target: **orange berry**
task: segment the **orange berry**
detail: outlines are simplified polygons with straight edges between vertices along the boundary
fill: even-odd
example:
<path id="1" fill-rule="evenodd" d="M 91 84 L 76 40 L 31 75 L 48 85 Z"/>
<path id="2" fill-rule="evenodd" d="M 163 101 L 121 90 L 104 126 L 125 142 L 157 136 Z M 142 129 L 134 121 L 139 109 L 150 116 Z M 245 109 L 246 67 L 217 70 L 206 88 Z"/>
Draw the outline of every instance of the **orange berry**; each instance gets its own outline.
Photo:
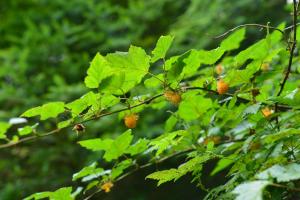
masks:
<path id="1" fill-rule="evenodd" d="M 261 70 L 264 71 L 268 71 L 270 68 L 270 64 L 268 63 L 263 63 L 261 66 Z"/>
<path id="2" fill-rule="evenodd" d="M 127 128 L 135 128 L 137 124 L 138 118 L 139 120 L 139 116 L 136 114 L 132 114 L 125 116 L 124 121 L 124 122 Z"/>
<path id="3" fill-rule="evenodd" d="M 215 68 L 215 70 L 218 75 L 222 74 L 223 70 L 223 66 L 220 64 L 218 64 Z"/>
<path id="4" fill-rule="evenodd" d="M 168 90 L 164 92 L 164 97 L 170 102 L 175 105 L 178 105 L 181 101 L 181 95 L 177 92 L 169 90 Z"/>
<path id="5" fill-rule="evenodd" d="M 113 183 L 110 181 L 106 182 L 105 183 L 101 185 L 101 189 L 105 192 L 107 193 L 110 192 L 112 187 L 113 187 Z"/>
<path id="6" fill-rule="evenodd" d="M 273 113 L 273 110 L 272 110 L 267 107 L 265 107 L 265 108 L 261 110 L 263 115 L 267 118 L 268 117 Z"/>
<path id="7" fill-rule="evenodd" d="M 220 94 L 224 94 L 228 91 L 229 87 L 229 85 L 222 79 L 220 79 L 217 83 L 217 92 Z"/>

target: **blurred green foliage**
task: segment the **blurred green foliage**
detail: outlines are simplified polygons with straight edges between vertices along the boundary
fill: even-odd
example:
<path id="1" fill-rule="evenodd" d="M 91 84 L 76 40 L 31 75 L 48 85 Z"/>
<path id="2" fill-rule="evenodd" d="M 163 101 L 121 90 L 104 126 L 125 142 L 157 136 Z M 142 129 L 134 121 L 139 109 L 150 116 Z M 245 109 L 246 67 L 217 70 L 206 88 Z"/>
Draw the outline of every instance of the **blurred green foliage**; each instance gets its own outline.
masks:
<path id="1" fill-rule="evenodd" d="M 285 1 L 279 0 L 213 0 L 121 0 L 74 0 L 70 1 L 54 0 L 1 0 L 0 8 L 0 120 L 7 120 L 12 117 L 18 116 L 26 109 L 51 101 L 69 101 L 79 97 L 86 92 L 83 82 L 89 62 L 96 52 L 106 53 L 128 49 L 129 43 L 148 49 L 152 48 L 159 36 L 168 33 L 175 35 L 175 44 L 172 48 L 173 53 L 182 52 L 191 48 L 204 48 L 214 46 L 218 41 L 213 40 L 213 36 L 220 34 L 232 27 L 245 23 L 259 23 L 266 24 L 270 21 L 274 27 L 286 19 Z M 18 199 L 36 191 L 60 187 L 69 183 L 73 172 L 81 168 L 92 159 L 76 145 L 72 144 L 78 139 L 73 135 L 62 134 L 42 140 L 39 144 L 29 143 L 13 149 L 1 150 L 0 155 L 0 199 Z M 121 127 L 116 126 L 117 117 L 109 117 L 89 127 L 89 134 L 99 135 L 105 133 L 116 133 Z M 141 129 L 146 128 L 146 124 L 153 124 L 153 131 L 143 130 L 144 134 L 150 134 L 163 127 L 155 127 L 156 122 L 166 119 L 163 114 L 158 117 L 149 115 L 144 118 L 145 125 L 140 125 Z M 257 29 L 250 34 L 252 40 L 256 40 L 259 35 Z M 138 194 L 140 199 L 144 199 L 142 194 Z"/>

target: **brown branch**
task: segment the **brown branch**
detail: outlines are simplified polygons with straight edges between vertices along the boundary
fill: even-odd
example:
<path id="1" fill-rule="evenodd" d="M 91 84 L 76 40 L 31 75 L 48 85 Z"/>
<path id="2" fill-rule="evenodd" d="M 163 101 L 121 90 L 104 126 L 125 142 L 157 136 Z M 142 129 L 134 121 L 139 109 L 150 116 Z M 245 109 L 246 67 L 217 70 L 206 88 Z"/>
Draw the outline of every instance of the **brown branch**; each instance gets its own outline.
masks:
<path id="1" fill-rule="evenodd" d="M 296 0 L 293 0 L 293 25 L 291 30 L 293 33 L 292 41 L 291 43 L 289 60 L 287 68 L 283 80 L 280 84 L 280 88 L 276 96 L 279 97 L 283 91 L 287 80 L 288 80 L 292 65 L 294 54 L 295 48 L 296 50 L 297 38 L 297 19 L 299 3 L 298 4 Z M 280 129 L 279 124 L 279 120 L 277 115 L 276 120 L 277 128 Z M 276 101 L 275 106 L 275 113 L 278 112 L 278 104 Z"/>
<path id="2" fill-rule="evenodd" d="M 233 32 L 238 29 L 245 27 L 254 27 L 263 28 L 270 29 L 278 31 L 284 35 L 285 35 L 285 32 L 275 27 L 266 25 L 258 24 L 252 23 L 254 24 L 245 24 L 237 26 L 231 29 L 220 35 L 214 37 L 214 39 L 218 39 L 224 37 L 232 32 Z"/>
<path id="3" fill-rule="evenodd" d="M 119 113 L 124 111 L 150 103 L 156 99 L 164 95 L 163 94 L 163 93 L 156 95 L 144 101 L 132 106 L 120 109 L 110 112 L 105 113 L 98 115 L 86 120 L 83 120 L 74 124 L 71 124 L 61 129 L 58 128 L 42 134 L 38 134 L 24 138 L 14 142 L 13 141 L 5 144 L 0 145 L 0 149 L 6 148 L 18 145 L 18 144 L 44 137 L 52 135 L 58 133 L 63 129 L 69 128 L 74 126 L 74 125 L 79 123 L 83 123 L 94 120 L 99 119 L 103 117 Z M 217 91 L 206 88 L 200 87 L 184 87 L 180 88 L 184 91 L 189 90 L 200 90 L 212 93 L 218 95 L 219 95 Z M 237 97 L 237 99 L 241 102 L 246 103 L 252 101 L 241 97 Z M 290 108 L 283 105 L 278 105 L 278 109 L 281 108 L 285 110 Z M 228 93 L 222 95 L 229 97 L 233 97 L 235 95 Z"/>

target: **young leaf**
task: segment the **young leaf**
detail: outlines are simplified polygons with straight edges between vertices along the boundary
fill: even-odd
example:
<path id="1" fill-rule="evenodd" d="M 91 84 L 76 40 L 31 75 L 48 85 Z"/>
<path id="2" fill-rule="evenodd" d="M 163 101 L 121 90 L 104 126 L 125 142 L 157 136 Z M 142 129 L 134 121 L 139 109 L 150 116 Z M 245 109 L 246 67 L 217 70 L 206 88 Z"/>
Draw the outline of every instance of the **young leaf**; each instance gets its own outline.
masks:
<path id="1" fill-rule="evenodd" d="M 87 71 L 87 75 L 84 82 L 85 82 L 85 85 L 89 88 L 98 88 L 98 87 L 102 80 L 112 75 L 112 70 L 110 64 L 103 56 L 98 53 L 97 53 L 95 57 L 93 59 Z"/>
<path id="2" fill-rule="evenodd" d="M 160 59 L 165 58 L 166 54 L 172 43 L 174 38 L 173 36 L 168 35 L 166 36 L 161 36 L 158 41 L 156 45 L 156 46 L 152 52 L 152 56 L 151 61 L 153 63 Z"/>
<path id="3" fill-rule="evenodd" d="M 158 180 L 158 182 L 157 186 L 161 185 L 163 183 L 177 179 L 183 175 L 176 169 L 170 169 L 168 170 L 164 170 L 156 172 L 153 173 L 148 175 L 146 178 L 147 179 L 151 179 Z"/>
<path id="4" fill-rule="evenodd" d="M 51 102 L 38 107 L 32 108 L 28 110 L 21 115 L 23 117 L 31 117 L 39 115 L 41 116 L 41 120 L 45 120 L 49 118 L 53 118 L 57 117 L 57 116 L 65 111 L 64 109 L 64 105 L 66 105 L 62 102 Z"/>

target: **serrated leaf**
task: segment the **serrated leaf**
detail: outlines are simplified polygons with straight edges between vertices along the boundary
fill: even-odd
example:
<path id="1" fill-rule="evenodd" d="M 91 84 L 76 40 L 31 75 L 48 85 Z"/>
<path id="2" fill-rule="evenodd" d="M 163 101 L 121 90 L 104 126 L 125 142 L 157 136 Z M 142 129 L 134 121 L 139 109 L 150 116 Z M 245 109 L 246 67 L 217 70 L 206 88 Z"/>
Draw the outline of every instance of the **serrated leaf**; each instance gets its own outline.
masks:
<path id="1" fill-rule="evenodd" d="M 132 159 L 127 159 L 121 162 L 115 167 L 112 169 L 111 176 L 112 179 L 115 179 L 122 174 L 124 170 L 131 166 L 133 163 Z"/>
<path id="2" fill-rule="evenodd" d="M 110 147 L 110 149 L 106 150 L 104 157 L 107 161 L 112 161 L 110 160 L 116 159 L 125 153 L 125 152 L 129 146 L 133 138 L 133 136 L 130 129 L 128 130 L 116 138 L 113 142 Z"/>
<path id="3" fill-rule="evenodd" d="M 166 54 L 172 43 L 174 38 L 173 36 L 168 35 L 166 36 L 161 36 L 158 41 L 156 45 L 156 46 L 152 52 L 152 55 L 151 62 L 155 62 L 160 59 L 165 58 Z"/>
<path id="4" fill-rule="evenodd" d="M 198 118 L 202 115 L 209 109 L 213 106 L 212 100 L 208 98 L 202 97 L 204 96 L 197 95 L 197 93 L 192 92 L 189 92 L 185 93 L 183 97 L 184 97 L 182 102 L 180 103 L 178 111 L 179 116 L 185 120 L 188 121 L 194 120 Z"/>
<path id="5" fill-rule="evenodd" d="M 164 170 L 156 172 L 153 173 L 148 175 L 146 178 L 147 179 L 151 179 L 158 180 L 158 182 L 157 186 L 161 185 L 163 183 L 177 179 L 182 176 L 180 172 L 176 169 L 170 169 L 168 170 Z"/>
<path id="6" fill-rule="evenodd" d="M 240 52 L 235 58 L 235 60 L 239 66 L 240 65 L 243 64 L 246 60 L 250 59 L 257 60 L 261 60 L 265 57 L 266 57 L 268 53 L 269 47 L 267 43 L 266 39 L 263 39 L 252 45 L 246 49 Z"/>
<path id="7" fill-rule="evenodd" d="M 71 193 L 72 193 L 72 187 L 63 187 L 65 188 L 61 188 L 53 192 L 42 192 L 31 195 L 30 196 L 25 198 L 24 200 L 34 200 L 48 198 L 51 200 L 74 200 Z"/>
<path id="8" fill-rule="evenodd" d="M 103 140 L 99 138 L 95 139 L 91 139 L 78 142 L 81 146 L 93 151 L 97 151 L 109 149 L 111 145 L 113 142 L 113 140 L 111 139 L 105 139 Z"/>
<path id="9" fill-rule="evenodd" d="M 213 170 L 210 175 L 212 176 L 223 170 L 229 166 L 233 163 L 235 162 L 235 158 L 238 157 L 234 154 L 231 155 L 227 157 L 225 157 L 220 160 L 219 160 L 217 164 Z"/>
<path id="10" fill-rule="evenodd" d="M 7 130 L 11 127 L 11 124 L 10 124 L 6 122 L 0 122 L 0 139 L 2 139 L 6 138 L 6 135 L 5 134 Z"/>
<path id="11" fill-rule="evenodd" d="M 102 140 L 101 138 L 87 140 L 78 142 L 81 146 L 93 151 L 98 151 L 103 150 L 105 151 L 104 158 L 105 160 L 110 161 L 114 159 L 116 159 L 125 153 L 131 142 L 133 138 L 132 134 L 130 129 L 125 132 L 116 138 L 115 140 L 109 139 Z"/>
<path id="12" fill-rule="evenodd" d="M 113 75 L 107 78 L 100 86 L 101 91 L 114 94 L 123 94 L 127 92 L 131 89 L 137 84 L 141 82 L 142 78 L 148 73 L 150 57 L 146 53 L 142 48 L 134 46 L 130 46 L 128 53 L 126 52 L 118 52 L 109 54 L 105 57 L 111 65 L 113 71 Z"/>
<path id="13" fill-rule="evenodd" d="M 281 139 L 288 138 L 290 136 L 296 135 L 300 134 L 300 130 L 296 129 L 291 128 L 293 129 L 286 129 L 276 133 L 269 135 L 265 136 L 263 139 L 264 142 L 269 143 L 273 143 Z"/>
<path id="14" fill-rule="evenodd" d="M 65 111 L 64 109 L 64 105 L 66 105 L 62 102 L 53 102 L 45 104 L 44 105 L 33 108 L 30 109 L 25 112 L 20 116 L 25 117 L 31 117 L 39 115 L 41 116 L 40 120 L 45 120 L 49 118 L 53 118 L 57 117 L 57 116 Z"/>
<path id="15" fill-rule="evenodd" d="M 247 29 L 243 28 L 241 29 L 236 31 L 225 39 L 226 40 L 223 40 L 220 46 L 224 51 L 228 51 L 233 50 L 239 48 L 240 44 L 243 40 L 245 36 L 246 30 Z"/>
<path id="16" fill-rule="evenodd" d="M 156 156 L 158 156 L 164 151 L 172 146 L 177 144 L 181 137 L 177 138 L 175 137 L 185 135 L 183 134 L 187 132 L 184 130 L 179 130 L 174 132 L 168 133 L 166 133 L 152 140 L 149 145 L 153 147 L 156 151 L 157 149 Z"/>
<path id="17" fill-rule="evenodd" d="M 83 177 L 94 174 L 97 174 L 104 171 L 102 168 L 96 168 L 97 164 L 98 163 L 93 162 L 95 163 L 93 163 L 89 166 L 85 167 L 81 170 L 78 172 L 74 174 L 73 173 L 72 181 L 74 181 Z"/>
<path id="18" fill-rule="evenodd" d="M 285 166 L 277 165 L 275 165 L 268 169 L 260 173 L 256 176 L 259 179 L 267 179 L 274 178 L 278 181 L 276 182 L 286 182 L 300 179 L 300 164 L 292 163 Z"/>
<path id="19" fill-rule="evenodd" d="M 266 186 L 272 183 L 268 181 L 253 181 L 251 182 L 243 183 L 237 186 L 233 191 L 234 194 L 237 194 L 236 200 L 263 200 L 263 191 Z"/>
<path id="20" fill-rule="evenodd" d="M 98 87 L 102 80 L 112 75 L 112 70 L 110 64 L 103 56 L 98 53 L 97 53 L 95 57 L 93 59 L 87 71 L 87 75 L 84 82 L 85 82 L 85 85 L 89 88 L 98 88 Z"/>
<path id="21" fill-rule="evenodd" d="M 26 127 L 18 128 L 18 132 L 20 136 L 28 135 L 28 134 L 32 133 L 33 129 L 31 126 L 24 126 Z"/>
<path id="22" fill-rule="evenodd" d="M 147 149 L 149 141 L 150 140 L 144 139 L 139 139 L 136 143 L 130 146 L 126 151 L 126 153 L 130 154 L 132 156 L 136 155 L 143 152 Z"/>

